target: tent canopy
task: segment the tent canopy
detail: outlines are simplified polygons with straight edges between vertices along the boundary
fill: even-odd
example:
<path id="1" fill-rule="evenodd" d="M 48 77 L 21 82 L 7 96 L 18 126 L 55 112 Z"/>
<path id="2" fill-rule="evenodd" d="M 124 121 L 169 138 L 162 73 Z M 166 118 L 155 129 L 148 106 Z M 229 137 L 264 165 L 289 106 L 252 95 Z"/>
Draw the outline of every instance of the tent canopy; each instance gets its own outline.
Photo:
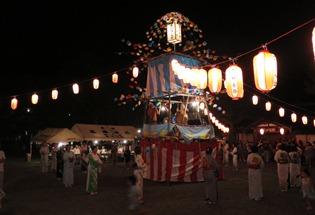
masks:
<path id="1" fill-rule="evenodd" d="M 75 141 L 81 141 L 82 139 L 81 137 L 72 131 L 67 128 L 46 128 L 46 129 L 39 131 L 32 139 L 32 141 L 39 143 L 43 143 L 45 142 L 50 144 L 54 143 L 65 142 L 65 143 Z"/>
<path id="2" fill-rule="evenodd" d="M 83 140 L 92 141 L 96 140 L 111 141 L 113 140 L 118 141 L 122 141 L 126 140 L 129 141 L 133 141 L 134 139 L 137 135 L 137 128 L 136 128 L 132 126 L 125 126 L 109 125 L 87 124 L 76 124 L 72 127 L 72 131 L 81 136 Z"/>

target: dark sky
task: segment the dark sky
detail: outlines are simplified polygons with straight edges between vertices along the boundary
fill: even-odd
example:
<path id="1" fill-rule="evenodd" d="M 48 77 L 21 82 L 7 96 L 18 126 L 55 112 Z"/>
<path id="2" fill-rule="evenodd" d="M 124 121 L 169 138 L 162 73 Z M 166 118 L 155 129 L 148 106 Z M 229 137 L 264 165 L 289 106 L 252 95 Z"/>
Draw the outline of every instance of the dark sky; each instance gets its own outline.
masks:
<path id="1" fill-rule="evenodd" d="M 121 39 L 126 38 L 134 42 L 140 42 L 145 41 L 145 32 L 155 21 L 167 12 L 178 11 L 194 21 L 204 31 L 204 35 L 211 49 L 215 49 L 219 54 L 233 56 L 244 52 L 256 47 L 301 24 L 315 17 L 315 1 L 292 1 L 275 6 L 273 1 L 263 3 L 258 2 L 246 3 L 219 1 L 189 1 L 148 1 L 144 3 L 133 1 L 116 1 L 112 2 L 104 1 L 98 5 L 89 1 L 69 3 L 53 1 L 23 1 L 11 3 L 1 8 L 1 16 L 0 31 L 1 35 L 0 48 L 2 55 L 0 67 L 1 72 L 0 111 L 0 119 L 10 129 L 29 127 L 35 128 L 49 126 L 70 126 L 76 122 L 83 122 L 117 124 L 141 124 L 142 109 L 132 112 L 130 106 L 118 107 L 113 103 L 113 99 L 128 88 L 122 84 L 113 87 L 110 81 L 110 76 L 101 81 L 102 87 L 101 92 L 93 92 L 90 86 L 86 86 L 78 96 L 72 95 L 70 86 L 61 91 L 61 99 L 53 103 L 44 92 L 40 95 L 40 104 L 35 107 L 30 105 L 29 98 L 32 92 L 69 84 L 75 81 L 82 81 L 99 75 L 110 74 L 116 70 L 131 65 L 132 59 L 116 55 L 122 48 Z M 309 93 L 315 90 L 315 66 L 311 45 L 311 32 L 314 22 L 267 47 L 277 56 L 279 64 L 278 86 L 271 94 L 285 101 L 314 110 L 314 105 L 308 103 L 315 102 L 315 94 Z M 247 83 L 253 83 L 251 64 L 253 54 L 243 57 L 238 62 L 243 68 L 244 78 Z M 20 95 L 21 103 L 18 111 L 9 111 L 9 99 L 11 95 Z M 226 100 L 226 109 L 231 111 L 246 107 L 246 103 L 237 102 L 232 103 L 223 96 L 222 101 Z M 31 107 L 31 113 L 27 115 L 25 108 Z M 245 90 L 245 101 L 250 94 Z"/>

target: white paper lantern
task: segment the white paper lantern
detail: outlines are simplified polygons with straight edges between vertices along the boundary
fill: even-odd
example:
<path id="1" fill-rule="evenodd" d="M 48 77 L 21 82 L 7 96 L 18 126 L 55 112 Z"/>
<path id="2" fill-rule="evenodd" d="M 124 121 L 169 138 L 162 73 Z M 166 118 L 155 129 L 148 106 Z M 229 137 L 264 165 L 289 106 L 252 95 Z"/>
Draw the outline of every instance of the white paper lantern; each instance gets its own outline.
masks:
<path id="1" fill-rule="evenodd" d="M 93 81 L 93 88 L 95 89 L 99 89 L 99 79 L 95 78 Z"/>
<path id="2" fill-rule="evenodd" d="M 74 94 L 78 94 L 79 92 L 79 85 L 76 83 L 75 82 L 72 86 L 72 89 Z"/>
<path id="3" fill-rule="evenodd" d="M 31 98 L 32 104 L 37 104 L 39 99 L 38 95 L 35 93 L 34 93 Z"/>
<path id="4" fill-rule="evenodd" d="M 280 107 L 282 108 L 279 108 L 279 115 L 280 117 L 284 117 L 285 112 L 284 108 Z"/>
<path id="5" fill-rule="evenodd" d="M 18 106 L 18 100 L 15 98 L 14 97 L 11 101 L 11 108 L 12 110 L 16 110 Z"/>
<path id="6" fill-rule="evenodd" d="M 208 109 L 206 107 L 204 110 L 204 115 L 208 115 Z"/>
<path id="7" fill-rule="evenodd" d="M 116 73 L 115 72 L 112 76 L 112 81 L 115 85 L 116 84 L 118 83 L 118 74 Z"/>
<path id="8" fill-rule="evenodd" d="M 315 128 L 315 118 L 313 121 L 313 125 Z"/>
<path id="9" fill-rule="evenodd" d="M 214 68 L 216 67 L 212 68 L 208 71 L 208 86 L 209 90 L 213 93 L 219 93 L 221 91 L 222 85 L 222 71 L 218 68 Z"/>
<path id="10" fill-rule="evenodd" d="M 257 105 L 258 103 L 258 96 L 257 95 L 253 95 L 252 97 L 252 101 L 253 105 Z"/>
<path id="11" fill-rule="evenodd" d="M 315 28 L 314 26 L 312 33 L 312 39 L 313 47 L 314 59 L 315 61 Z"/>
<path id="12" fill-rule="evenodd" d="M 270 111 L 271 109 L 271 101 L 270 103 L 269 101 L 265 103 L 265 107 L 266 111 Z"/>
<path id="13" fill-rule="evenodd" d="M 302 122 L 304 125 L 308 124 L 308 118 L 305 116 L 302 117 Z"/>
<path id="14" fill-rule="evenodd" d="M 297 115 L 294 113 L 292 113 L 291 116 L 291 120 L 294 124 L 297 120 Z"/>
<path id="15" fill-rule="evenodd" d="M 284 135 L 284 128 L 280 128 L 280 134 L 283 135 Z"/>
<path id="16" fill-rule="evenodd" d="M 135 66 L 134 68 L 133 66 L 132 73 L 134 78 L 137 78 L 139 74 L 139 68 Z"/>
<path id="17" fill-rule="evenodd" d="M 226 69 L 225 75 L 225 79 L 224 83 L 228 96 L 232 98 L 234 100 L 238 100 L 238 99 L 243 97 L 244 93 L 243 86 L 243 77 L 241 68 L 239 67 L 235 64 L 233 64 Z"/>
<path id="18" fill-rule="evenodd" d="M 263 135 L 265 131 L 262 127 L 259 131 L 261 135 Z"/>
<path id="19" fill-rule="evenodd" d="M 167 24 L 167 41 L 170 43 L 174 44 L 174 45 L 181 42 L 182 41 L 181 30 L 181 24 L 177 22 L 179 21 L 177 19 L 173 19 L 170 23 Z"/>
<path id="20" fill-rule="evenodd" d="M 58 97 L 58 91 L 59 90 L 55 89 L 51 91 L 51 96 L 53 100 L 56 100 Z"/>

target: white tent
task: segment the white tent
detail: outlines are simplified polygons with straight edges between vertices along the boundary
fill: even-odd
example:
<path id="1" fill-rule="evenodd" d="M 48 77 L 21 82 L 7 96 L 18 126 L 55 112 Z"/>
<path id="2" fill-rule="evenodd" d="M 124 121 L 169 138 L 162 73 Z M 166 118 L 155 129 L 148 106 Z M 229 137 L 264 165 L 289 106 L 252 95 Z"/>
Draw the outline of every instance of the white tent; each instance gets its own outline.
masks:
<path id="1" fill-rule="evenodd" d="M 82 139 L 80 136 L 67 128 L 46 128 L 46 129 L 39 131 L 32 139 L 32 141 L 37 143 L 41 143 L 45 142 L 50 144 L 55 143 L 59 143 L 61 142 L 66 143 L 74 141 L 81 141 Z"/>
<path id="2" fill-rule="evenodd" d="M 137 135 L 137 128 L 136 128 L 132 126 L 126 126 L 108 125 L 86 124 L 75 124 L 72 128 L 71 130 L 82 137 L 83 140 L 90 141 L 96 141 L 94 140 L 101 141 L 125 141 L 123 140 L 130 141 L 134 141 L 134 139 Z"/>

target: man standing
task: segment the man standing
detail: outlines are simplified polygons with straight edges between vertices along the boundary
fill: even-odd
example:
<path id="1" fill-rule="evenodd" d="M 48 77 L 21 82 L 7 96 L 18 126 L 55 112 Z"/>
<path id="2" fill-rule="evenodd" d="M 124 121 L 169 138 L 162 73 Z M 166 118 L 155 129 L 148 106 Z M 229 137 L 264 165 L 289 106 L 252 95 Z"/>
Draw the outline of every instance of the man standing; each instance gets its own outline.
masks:
<path id="1" fill-rule="evenodd" d="M 218 180 L 220 181 L 224 179 L 223 164 L 223 158 L 224 160 L 223 155 L 223 143 L 218 141 L 217 144 L 212 151 L 211 155 L 215 160 L 217 162 L 219 171 L 218 176 Z"/>
<path id="2" fill-rule="evenodd" d="M 248 156 L 247 159 L 248 173 L 249 193 L 249 198 L 252 200 L 258 201 L 262 199 L 263 197 L 262 177 L 261 170 L 264 166 L 264 164 L 263 160 L 259 154 L 258 153 L 258 147 L 254 145 L 254 146 L 251 147 L 251 152 Z"/>
<path id="3" fill-rule="evenodd" d="M 232 152 L 231 152 L 233 160 L 233 166 L 235 170 L 238 170 L 238 150 L 236 146 L 236 145 L 233 144 L 232 147 Z"/>
<path id="4" fill-rule="evenodd" d="M 229 150 L 229 144 L 228 143 L 224 143 L 223 151 L 224 155 L 224 164 L 227 166 L 229 163 L 229 153 L 230 155 Z"/>
<path id="5" fill-rule="evenodd" d="M 47 173 L 48 171 L 48 160 L 49 148 L 47 143 L 42 143 L 41 147 L 40 147 L 41 163 L 41 169 L 42 173 Z"/>
<path id="6" fill-rule="evenodd" d="M 64 152 L 63 159 L 64 163 L 63 178 L 63 182 L 66 188 L 67 187 L 71 187 L 73 184 L 73 177 L 74 165 L 74 161 L 75 157 L 73 152 L 70 149 L 70 145 L 67 145 L 66 147 L 66 151 Z"/>
<path id="7" fill-rule="evenodd" d="M 294 146 L 292 146 L 291 152 L 289 152 L 290 163 L 289 164 L 290 179 L 290 183 L 291 187 L 299 187 L 300 185 L 300 181 L 298 176 L 300 173 L 300 167 L 301 163 L 300 160 L 300 156 L 297 150 L 297 148 L 294 144 Z"/>
<path id="8" fill-rule="evenodd" d="M 205 182 L 205 197 L 206 197 L 205 201 L 209 204 L 214 204 L 217 202 L 218 198 L 217 183 L 218 165 L 217 163 L 211 155 L 213 149 L 209 147 L 206 151 L 206 155 L 202 157 L 202 162 L 203 174 Z"/>
<path id="9" fill-rule="evenodd" d="M 5 158 L 6 160 L 5 154 L 0 145 L 0 190 L 3 190 L 4 184 L 4 166 Z"/>
<path id="10" fill-rule="evenodd" d="M 274 159 L 277 163 L 277 168 L 279 184 L 280 188 L 282 192 L 286 192 L 288 188 L 288 179 L 289 161 L 289 156 L 287 152 L 285 151 L 284 150 L 284 145 L 282 144 L 280 145 L 279 145 L 278 149 L 275 154 Z"/>

